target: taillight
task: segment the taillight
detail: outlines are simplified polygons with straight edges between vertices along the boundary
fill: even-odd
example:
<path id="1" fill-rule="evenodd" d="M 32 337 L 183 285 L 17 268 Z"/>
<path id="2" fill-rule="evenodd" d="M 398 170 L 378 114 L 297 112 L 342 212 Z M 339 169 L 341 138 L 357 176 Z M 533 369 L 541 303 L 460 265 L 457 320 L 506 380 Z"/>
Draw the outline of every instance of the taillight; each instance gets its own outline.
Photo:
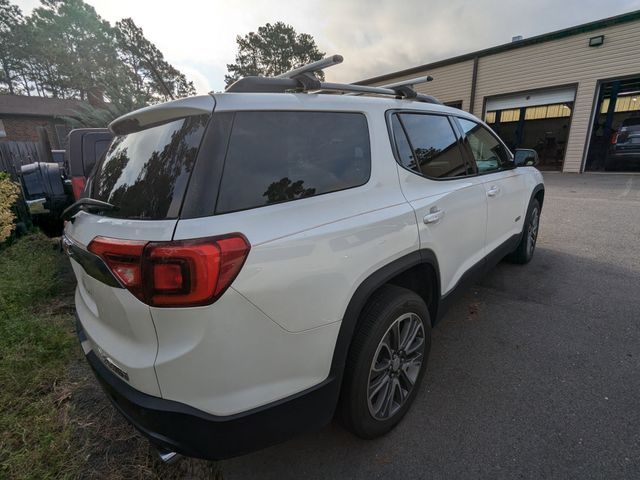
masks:
<path id="1" fill-rule="evenodd" d="M 617 144 L 619 133 L 616 131 L 617 132 L 613 132 L 611 136 L 611 144 L 613 145 Z"/>
<path id="2" fill-rule="evenodd" d="M 71 180 L 72 185 L 72 189 L 75 201 L 76 200 L 78 200 L 84 189 L 86 182 L 86 181 L 85 177 L 79 176 L 74 176 Z"/>
<path id="3" fill-rule="evenodd" d="M 138 298 L 149 305 L 163 307 L 183 307 L 212 304 L 230 286 L 242 267 L 250 249 L 250 245 L 243 235 L 237 233 L 218 237 L 166 242 L 151 242 L 123 240 L 99 236 L 93 239 L 88 246 L 89 251 L 101 257 L 120 282 Z"/>

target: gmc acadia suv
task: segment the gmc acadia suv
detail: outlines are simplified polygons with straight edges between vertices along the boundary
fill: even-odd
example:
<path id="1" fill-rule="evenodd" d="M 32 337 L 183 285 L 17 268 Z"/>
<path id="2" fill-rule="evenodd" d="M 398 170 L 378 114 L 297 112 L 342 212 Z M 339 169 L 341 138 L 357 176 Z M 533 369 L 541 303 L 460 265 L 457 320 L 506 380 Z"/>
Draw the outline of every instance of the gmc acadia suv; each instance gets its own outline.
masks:
<path id="1" fill-rule="evenodd" d="M 303 71 L 274 78 L 247 77 L 223 93 L 199 96 L 144 108 L 117 119 L 110 126 L 116 137 L 88 180 L 82 198 L 69 212 L 63 242 L 77 278 L 76 302 L 78 334 L 88 361 L 115 407 L 163 453 L 217 459 L 241 454 L 327 424 L 336 414 L 350 431 L 365 439 L 382 435 L 397 425 L 414 401 L 427 364 L 432 327 L 441 319 L 456 292 L 507 255 L 517 263 L 527 263 L 533 255 L 544 193 L 542 176 L 533 166 L 518 166 L 504 144 L 480 119 L 416 93 L 405 82 L 382 88 L 323 83 Z"/>

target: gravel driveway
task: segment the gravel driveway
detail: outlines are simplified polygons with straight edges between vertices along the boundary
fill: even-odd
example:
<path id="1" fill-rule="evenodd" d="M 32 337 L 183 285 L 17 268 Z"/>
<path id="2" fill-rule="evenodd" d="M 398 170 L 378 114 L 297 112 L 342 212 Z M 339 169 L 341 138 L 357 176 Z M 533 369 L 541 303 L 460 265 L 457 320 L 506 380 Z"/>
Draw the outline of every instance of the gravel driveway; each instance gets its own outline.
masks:
<path id="1" fill-rule="evenodd" d="M 424 383 L 413 407 L 399 427 L 387 436 L 375 441 L 361 441 L 334 425 L 265 450 L 218 464 L 226 480 L 252 478 L 297 479 L 374 478 L 640 478 L 640 175 L 546 174 L 547 188 L 537 252 L 532 262 L 525 267 L 502 263 L 455 305 L 434 333 L 431 356 Z"/>

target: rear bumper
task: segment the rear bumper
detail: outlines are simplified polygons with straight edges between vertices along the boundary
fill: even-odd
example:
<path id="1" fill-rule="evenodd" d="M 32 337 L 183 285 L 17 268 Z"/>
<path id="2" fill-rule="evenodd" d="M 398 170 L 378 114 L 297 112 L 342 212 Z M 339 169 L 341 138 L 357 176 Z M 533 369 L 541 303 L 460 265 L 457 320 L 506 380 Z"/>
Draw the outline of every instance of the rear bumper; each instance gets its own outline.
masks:
<path id="1" fill-rule="evenodd" d="M 216 460 L 237 456 L 281 442 L 296 434 L 321 428 L 329 422 L 333 416 L 339 393 L 339 380 L 330 377 L 320 384 L 298 394 L 259 408 L 229 416 L 215 416 L 181 403 L 145 394 L 133 388 L 107 368 L 93 351 L 88 351 L 86 357 L 98 380 L 111 402 L 131 424 L 159 448 L 172 451 L 188 456 Z M 85 337 L 81 324 L 77 321 L 78 335 L 82 343 Z"/>

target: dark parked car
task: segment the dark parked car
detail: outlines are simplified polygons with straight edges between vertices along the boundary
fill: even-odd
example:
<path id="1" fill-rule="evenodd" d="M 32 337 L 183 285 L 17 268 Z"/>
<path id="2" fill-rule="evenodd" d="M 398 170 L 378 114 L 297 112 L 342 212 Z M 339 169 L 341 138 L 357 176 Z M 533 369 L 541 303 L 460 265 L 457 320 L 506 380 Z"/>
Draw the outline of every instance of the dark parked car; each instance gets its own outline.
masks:
<path id="1" fill-rule="evenodd" d="M 20 169 L 20 177 L 25 201 L 34 223 L 40 226 L 47 235 L 56 236 L 60 234 L 63 226 L 62 211 L 81 196 L 88 176 L 96 162 L 102 157 L 111 142 L 113 135 L 108 129 L 93 128 L 73 129 L 69 135 L 67 150 L 52 150 L 45 130 L 41 129 L 38 147 L 40 161 L 22 165 Z"/>
<path id="2" fill-rule="evenodd" d="M 95 164 L 107 150 L 113 138 L 113 134 L 107 128 L 84 128 L 72 130 L 69 135 L 68 148 L 65 159 L 66 176 L 71 180 L 74 200 L 78 200 L 85 186 L 86 180 Z"/>
<path id="3" fill-rule="evenodd" d="M 627 118 L 623 121 L 619 130 L 612 135 L 610 148 L 609 148 L 605 162 L 605 170 L 614 170 L 622 168 L 627 169 L 640 169 L 640 117 Z"/>

